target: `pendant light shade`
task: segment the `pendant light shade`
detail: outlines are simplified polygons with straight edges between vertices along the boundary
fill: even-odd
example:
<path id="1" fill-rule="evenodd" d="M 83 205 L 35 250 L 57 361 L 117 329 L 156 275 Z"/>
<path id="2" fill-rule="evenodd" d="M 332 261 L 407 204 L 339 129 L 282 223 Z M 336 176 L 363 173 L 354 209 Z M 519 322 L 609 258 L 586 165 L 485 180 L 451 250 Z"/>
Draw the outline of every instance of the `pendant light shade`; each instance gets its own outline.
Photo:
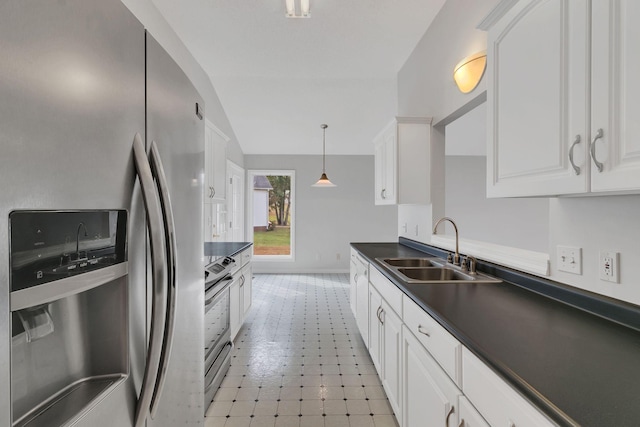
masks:
<path id="1" fill-rule="evenodd" d="M 316 183 L 311 186 L 313 187 L 336 187 L 336 185 L 331 182 L 328 178 L 325 172 L 325 136 L 327 125 L 322 123 L 321 127 L 323 130 L 323 165 L 322 174 L 320 178 Z"/>

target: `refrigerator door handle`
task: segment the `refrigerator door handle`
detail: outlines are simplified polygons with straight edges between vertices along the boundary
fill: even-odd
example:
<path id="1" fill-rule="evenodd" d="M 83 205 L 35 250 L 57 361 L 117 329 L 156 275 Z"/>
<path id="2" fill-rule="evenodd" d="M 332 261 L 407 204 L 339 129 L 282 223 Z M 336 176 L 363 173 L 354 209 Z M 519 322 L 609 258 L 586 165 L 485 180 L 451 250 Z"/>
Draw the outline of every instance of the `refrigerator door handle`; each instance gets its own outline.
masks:
<path id="1" fill-rule="evenodd" d="M 164 338 L 164 325 L 166 314 L 167 293 L 166 289 L 167 279 L 164 268 L 166 252 L 163 222 L 160 207 L 151 169 L 142 138 L 136 133 L 133 143 L 134 158 L 136 169 L 140 183 L 147 219 L 149 234 L 152 271 L 153 293 L 153 301 L 148 349 L 142 386 L 136 410 L 135 427 L 143 427 L 150 411 L 150 407 L 156 386 L 162 351 L 162 342 Z"/>
<path id="2" fill-rule="evenodd" d="M 156 385 L 151 404 L 151 418 L 155 417 L 164 386 L 172 347 L 175 324 L 176 286 L 177 262 L 175 228 L 171 203 L 166 177 L 156 142 L 152 140 L 150 150 L 150 166 L 155 179 L 158 190 L 163 216 L 166 243 L 165 244 L 168 276 L 167 302 L 167 310 L 166 314 L 164 336 L 159 369 Z"/>

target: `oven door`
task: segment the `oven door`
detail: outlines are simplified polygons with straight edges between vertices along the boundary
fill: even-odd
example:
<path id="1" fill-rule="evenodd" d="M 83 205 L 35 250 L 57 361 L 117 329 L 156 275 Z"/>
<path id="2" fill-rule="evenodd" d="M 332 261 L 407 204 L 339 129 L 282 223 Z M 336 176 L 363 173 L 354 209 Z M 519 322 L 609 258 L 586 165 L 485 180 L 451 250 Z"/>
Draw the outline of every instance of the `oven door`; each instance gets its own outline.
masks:
<path id="1" fill-rule="evenodd" d="M 205 335 L 204 339 L 205 349 L 205 360 L 209 360 L 211 355 L 219 353 L 226 343 L 223 337 L 227 336 L 226 341 L 228 341 L 228 334 L 230 326 L 230 320 L 229 313 L 230 303 L 229 288 L 230 280 L 222 280 L 205 292 Z M 207 371 L 210 366 L 205 366 L 205 372 Z"/>
<path id="2" fill-rule="evenodd" d="M 232 343 L 230 339 L 230 297 L 229 290 L 230 280 L 223 280 L 205 292 L 205 349 L 204 353 L 205 391 L 205 410 L 207 409 L 229 366 Z"/>

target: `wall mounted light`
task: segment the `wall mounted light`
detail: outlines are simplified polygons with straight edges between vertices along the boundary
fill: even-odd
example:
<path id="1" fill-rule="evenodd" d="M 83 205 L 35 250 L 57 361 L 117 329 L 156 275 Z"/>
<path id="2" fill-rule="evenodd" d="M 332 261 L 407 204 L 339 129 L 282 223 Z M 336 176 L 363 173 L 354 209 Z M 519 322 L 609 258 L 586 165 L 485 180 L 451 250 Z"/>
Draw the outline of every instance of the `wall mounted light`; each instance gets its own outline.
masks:
<path id="1" fill-rule="evenodd" d="M 313 187 L 336 187 L 336 185 L 331 182 L 328 178 L 325 172 L 325 136 L 327 125 L 322 123 L 321 127 L 323 130 L 323 163 L 322 174 L 320 178 L 316 183 L 311 186 Z"/>
<path id="2" fill-rule="evenodd" d="M 310 18 L 310 0 L 285 0 L 285 4 L 286 10 L 285 16 L 289 18 Z"/>
<path id="3" fill-rule="evenodd" d="M 463 93 L 469 93 L 476 87 L 482 78 L 486 67 L 486 50 L 467 57 L 457 64 L 454 70 L 453 77 L 459 90 Z"/>

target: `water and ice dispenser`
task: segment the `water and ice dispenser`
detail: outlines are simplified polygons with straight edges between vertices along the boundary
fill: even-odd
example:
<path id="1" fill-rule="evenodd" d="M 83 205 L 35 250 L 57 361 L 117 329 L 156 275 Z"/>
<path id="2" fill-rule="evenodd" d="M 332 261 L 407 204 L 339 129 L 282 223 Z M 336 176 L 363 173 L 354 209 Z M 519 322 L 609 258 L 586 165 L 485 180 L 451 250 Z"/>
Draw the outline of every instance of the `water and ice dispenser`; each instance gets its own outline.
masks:
<path id="1" fill-rule="evenodd" d="M 10 214 L 11 314 L 12 343 L 11 348 L 11 385 L 13 426 L 42 426 L 63 425 L 76 418 L 97 399 L 128 376 L 128 300 L 127 277 L 127 212 L 123 210 L 99 211 L 15 211 Z"/>

